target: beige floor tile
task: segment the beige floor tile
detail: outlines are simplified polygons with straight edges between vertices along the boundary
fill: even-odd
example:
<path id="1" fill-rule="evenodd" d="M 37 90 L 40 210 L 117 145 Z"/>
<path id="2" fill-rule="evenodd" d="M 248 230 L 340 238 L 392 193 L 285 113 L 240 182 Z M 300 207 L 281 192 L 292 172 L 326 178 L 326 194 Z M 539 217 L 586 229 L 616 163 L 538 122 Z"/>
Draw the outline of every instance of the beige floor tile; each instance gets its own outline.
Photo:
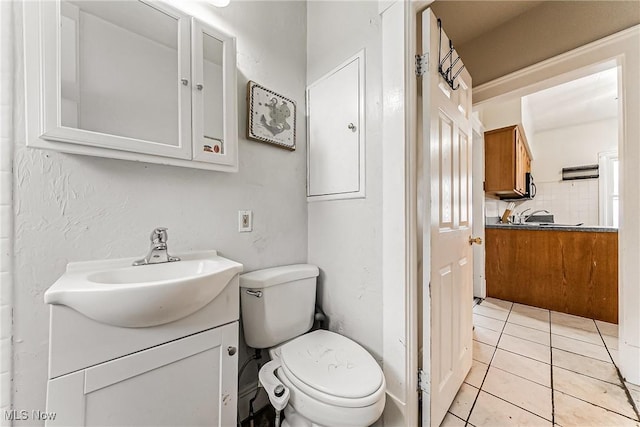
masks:
<path id="1" fill-rule="evenodd" d="M 620 385 L 620 381 L 615 366 L 611 363 L 607 362 L 569 352 L 559 349 L 552 349 L 552 364 L 556 366 L 614 384 Z"/>
<path id="2" fill-rule="evenodd" d="M 598 320 L 594 320 L 601 334 L 606 335 L 617 337 L 618 337 L 618 325 Z"/>
<path id="3" fill-rule="evenodd" d="M 610 349 L 618 350 L 618 344 L 619 340 L 618 337 L 614 336 L 602 335 L 602 339 L 603 339 L 607 348 Z"/>
<path id="4" fill-rule="evenodd" d="M 551 333 L 591 343 L 597 345 L 604 346 L 603 340 L 601 337 L 599 332 L 595 331 L 589 331 L 582 329 L 564 325 L 551 322 Z"/>
<path id="5" fill-rule="evenodd" d="M 440 425 L 440 427 L 463 427 L 466 425 L 465 421 L 448 412 Z"/>
<path id="6" fill-rule="evenodd" d="M 491 363 L 491 366 L 519 376 L 547 387 L 551 387 L 551 369 L 550 365 L 544 363 L 530 358 L 506 351 L 498 348 Z"/>
<path id="7" fill-rule="evenodd" d="M 480 342 L 491 345 L 492 346 L 496 346 L 500 336 L 500 332 L 494 331 L 490 329 L 484 328 L 480 326 L 475 326 L 473 330 L 473 339 Z"/>
<path id="8" fill-rule="evenodd" d="M 543 321 L 549 321 L 549 310 L 531 306 L 515 303 L 513 304 L 512 310 L 515 314 L 519 314 L 530 318 L 537 319 Z"/>
<path id="9" fill-rule="evenodd" d="M 485 376 L 488 369 L 488 364 L 480 362 L 476 360 L 472 360 L 472 365 L 470 371 L 465 379 L 465 382 L 475 387 L 480 388 Z"/>
<path id="10" fill-rule="evenodd" d="M 635 412 L 628 401 L 624 388 L 557 367 L 553 367 L 553 378 L 554 390 L 564 393 L 631 418 L 636 418 Z"/>
<path id="11" fill-rule="evenodd" d="M 608 351 L 613 362 L 616 366 L 619 366 L 619 350 L 613 349 L 608 349 Z"/>
<path id="12" fill-rule="evenodd" d="M 508 323 L 516 324 L 522 326 L 540 330 L 549 333 L 550 329 L 550 324 L 548 320 L 544 320 L 529 316 L 525 314 L 519 313 L 513 310 L 510 314 L 508 319 Z"/>
<path id="13" fill-rule="evenodd" d="M 482 305 L 489 306 L 494 308 L 501 309 L 509 311 L 513 305 L 513 303 L 509 301 L 502 300 L 490 297 L 487 297 L 482 303 Z"/>
<path id="14" fill-rule="evenodd" d="M 556 423 L 566 427 L 573 426 L 637 426 L 636 422 L 630 419 L 602 408 L 557 391 L 554 391 L 554 399 L 555 419 Z"/>
<path id="15" fill-rule="evenodd" d="M 500 369 L 495 368 L 491 365 L 482 387 L 482 390 L 529 411 L 548 420 L 552 420 L 552 396 L 551 389 Z"/>
<path id="16" fill-rule="evenodd" d="M 527 327 L 512 323 L 507 323 L 502 333 L 542 344 L 549 346 L 550 344 L 550 336 L 549 332 L 544 331 Z"/>
<path id="17" fill-rule="evenodd" d="M 458 417 L 466 420 L 468 417 L 474 402 L 479 391 L 479 389 L 468 384 L 463 383 L 454 399 L 454 400 L 449 409 L 449 412 Z"/>
<path id="18" fill-rule="evenodd" d="M 495 352 L 495 347 L 473 340 L 473 359 L 486 364 L 489 364 L 493 356 L 494 350 Z"/>
<path id="19" fill-rule="evenodd" d="M 496 319 L 502 321 L 506 321 L 509 314 L 509 310 L 507 310 L 500 308 L 494 308 L 494 306 L 487 305 L 486 307 L 484 303 L 473 307 L 473 312 L 484 316 Z"/>
<path id="20" fill-rule="evenodd" d="M 473 323 L 475 326 L 479 326 L 499 332 L 501 332 L 504 327 L 505 323 L 506 322 L 502 321 L 488 317 L 473 313 Z"/>
<path id="21" fill-rule="evenodd" d="M 508 335 L 503 334 L 499 340 L 498 347 L 512 352 L 538 360 L 545 363 L 550 364 L 550 347 L 537 343 Z"/>
<path id="22" fill-rule="evenodd" d="M 509 426 L 547 426 L 551 427 L 552 423 L 510 403 L 509 403 L 489 394 L 481 391 L 479 395 L 470 418 L 469 422 L 475 426 L 490 426 L 494 427 Z"/>
<path id="23" fill-rule="evenodd" d="M 562 325 L 578 329 L 581 329 L 592 332 L 598 332 L 594 320 L 586 318 L 558 312 L 551 311 L 551 323 L 554 324 Z"/>
<path id="24" fill-rule="evenodd" d="M 637 410 L 640 410 L 640 386 L 625 382 L 625 384 L 635 404 Z"/>
<path id="25" fill-rule="evenodd" d="M 552 334 L 551 339 L 552 347 L 557 348 L 574 353 L 583 355 L 608 362 L 612 362 L 605 347 L 566 337 Z"/>

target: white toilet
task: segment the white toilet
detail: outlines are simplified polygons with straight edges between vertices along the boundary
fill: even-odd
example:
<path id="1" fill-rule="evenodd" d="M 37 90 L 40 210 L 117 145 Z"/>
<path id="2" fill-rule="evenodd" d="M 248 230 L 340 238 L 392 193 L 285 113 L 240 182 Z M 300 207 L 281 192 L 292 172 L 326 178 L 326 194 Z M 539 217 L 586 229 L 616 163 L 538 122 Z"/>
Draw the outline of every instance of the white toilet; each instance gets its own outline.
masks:
<path id="1" fill-rule="evenodd" d="M 241 303 L 245 340 L 250 347 L 262 349 L 268 348 L 272 361 L 261 368 L 260 379 L 275 406 L 281 401 L 285 414 L 284 427 L 364 427 L 373 424 L 382 414 L 385 403 L 385 380 L 381 369 L 374 359 L 363 347 L 346 337 L 324 330 L 309 332 L 314 322 L 316 279 L 319 273 L 317 266 L 305 264 L 298 264 L 255 271 L 240 276 Z M 275 387 L 281 384 L 285 386 L 284 390 Z"/>

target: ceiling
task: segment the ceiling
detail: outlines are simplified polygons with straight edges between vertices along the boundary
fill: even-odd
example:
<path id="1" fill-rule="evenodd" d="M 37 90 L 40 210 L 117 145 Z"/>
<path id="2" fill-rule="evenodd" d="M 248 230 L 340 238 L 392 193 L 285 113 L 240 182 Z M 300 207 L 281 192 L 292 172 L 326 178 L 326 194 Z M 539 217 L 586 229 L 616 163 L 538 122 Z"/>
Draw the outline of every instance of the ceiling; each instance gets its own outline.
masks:
<path id="1" fill-rule="evenodd" d="M 543 3 L 543 1 L 522 0 L 518 1 L 479 1 L 437 0 L 430 6 L 435 14 L 440 18 L 444 29 L 455 45 L 459 46 L 499 26 L 517 16 Z"/>
<path id="2" fill-rule="evenodd" d="M 522 106 L 528 110 L 528 115 L 531 119 L 532 131 L 537 132 L 592 122 L 617 117 L 618 103 L 617 67 L 606 70 L 535 93 L 524 97 Z"/>

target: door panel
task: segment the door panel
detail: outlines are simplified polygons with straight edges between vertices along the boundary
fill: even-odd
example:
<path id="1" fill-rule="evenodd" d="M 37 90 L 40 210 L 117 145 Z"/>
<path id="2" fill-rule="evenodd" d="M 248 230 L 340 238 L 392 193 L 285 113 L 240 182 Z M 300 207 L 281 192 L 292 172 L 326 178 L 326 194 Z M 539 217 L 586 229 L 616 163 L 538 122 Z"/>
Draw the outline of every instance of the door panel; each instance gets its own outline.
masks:
<path id="1" fill-rule="evenodd" d="M 440 33 L 436 18 L 428 8 L 422 15 L 422 46 L 430 55 L 429 73 L 422 77 L 422 171 L 425 191 L 418 196 L 424 201 L 419 204 L 426 211 L 418 217 L 424 218 L 422 242 L 423 264 L 422 286 L 430 289 L 423 291 L 422 312 L 423 369 L 429 372 L 430 384 L 423 394 L 422 426 L 439 426 L 471 366 L 472 354 L 472 325 L 471 320 L 473 256 L 469 240 L 472 228 L 471 183 L 472 126 L 470 121 L 471 103 L 471 77 L 464 69 L 455 80 L 453 90 L 438 72 L 438 52 L 440 36 L 442 37 L 442 58 L 448 53 L 449 40 L 444 32 Z"/>

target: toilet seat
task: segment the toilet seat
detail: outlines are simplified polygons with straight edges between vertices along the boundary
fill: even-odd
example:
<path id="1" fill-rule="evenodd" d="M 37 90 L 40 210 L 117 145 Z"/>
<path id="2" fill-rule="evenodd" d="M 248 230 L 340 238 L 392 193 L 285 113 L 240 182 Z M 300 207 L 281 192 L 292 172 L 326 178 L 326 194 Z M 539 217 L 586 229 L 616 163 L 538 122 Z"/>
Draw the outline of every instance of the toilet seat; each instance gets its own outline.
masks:
<path id="1" fill-rule="evenodd" d="M 283 345 L 279 350 L 282 365 L 279 372 L 298 389 L 310 397 L 330 405 L 348 408 L 363 408 L 374 404 L 384 398 L 385 388 L 385 381 L 380 367 L 370 354 L 358 344 L 343 336 L 324 330 L 318 330 L 299 337 Z"/>

